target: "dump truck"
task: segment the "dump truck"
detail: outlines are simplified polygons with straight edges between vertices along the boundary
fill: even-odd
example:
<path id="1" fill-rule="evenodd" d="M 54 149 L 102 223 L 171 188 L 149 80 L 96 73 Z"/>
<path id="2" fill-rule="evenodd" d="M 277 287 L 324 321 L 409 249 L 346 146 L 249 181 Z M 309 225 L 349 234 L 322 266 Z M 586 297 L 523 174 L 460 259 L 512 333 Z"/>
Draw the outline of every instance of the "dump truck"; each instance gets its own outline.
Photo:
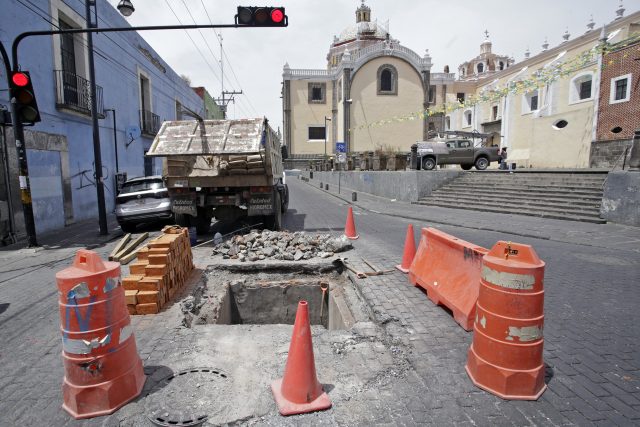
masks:
<path id="1" fill-rule="evenodd" d="M 171 199 L 173 212 L 177 223 L 184 226 L 195 226 L 199 235 L 207 232 L 213 218 L 222 221 L 236 221 L 252 217 L 262 217 L 263 225 L 273 230 L 280 230 L 282 222 L 282 217 L 288 208 L 289 194 L 283 171 L 283 153 L 278 135 L 269 125 L 266 118 L 254 119 L 168 121 L 163 123 L 146 156 L 163 157 L 163 178 Z"/>

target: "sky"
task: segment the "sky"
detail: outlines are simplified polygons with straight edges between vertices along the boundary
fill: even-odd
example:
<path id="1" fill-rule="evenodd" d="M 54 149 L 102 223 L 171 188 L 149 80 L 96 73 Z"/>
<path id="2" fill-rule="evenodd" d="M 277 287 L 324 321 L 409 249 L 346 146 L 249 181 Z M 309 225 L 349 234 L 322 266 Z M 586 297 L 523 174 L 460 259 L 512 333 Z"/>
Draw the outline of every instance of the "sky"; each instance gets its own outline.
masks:
<path id="1" fill-rule="evenodd" d="M 223 50 L 224 90 L 245 92 L 236 96 L 236 103 L 229 106 L 228 117 L 267 117 L 275 129 L 282 124 L 282 101 L 280 97 L 283 65 L 287 62 L 292 69 L 305 68 L 325 69 L 327 54 L 334 35 L 339 35 L 346 27 L 355 24 L 355 12 L 362 0 L 281 0 L 276 3 L 252 2 L 240 3 L 227 0 L 131 0 L 136 10 L 127 20 L 132 26 L 159 25 L 186 24 L 228 24 L 233 23 L 238 6 L 284 6 L 290 25 L 285 28 L 246 28 L 221 30 Z M 458 65 L 478 55 L 485 29 L 489 31 L 494 53 L 512 55 L 519 62 L 528 48 L 533 55 L 539 53 L 546 36 L 551 48 L 560 43 L 566 29 L 573 38 L 584 33 L 592 15 L 597 28 L 613 20 L 621 0 L 439 0 L 365 0 L 372 11 L 372 20 L 388 21 L 391 36 L 422 56 L 428 48 L 434 65 L 431 72 L 443 72 L 444 65 L 449 65 L 452 72 L 457 71 Z M 189 37 L 184 30 L 146 32 L 141 34 L 166 62 L 179 74 L 189 76 L 193 86 L 205 86 L 214 98 L 220 97 L 222 86 L 219 39 L 212 29 L 188 30 Z M 625 16 L 640 9 L 640 0 L 624 0 Z M 116 7 L 119 0 L 107 0 Z"/>

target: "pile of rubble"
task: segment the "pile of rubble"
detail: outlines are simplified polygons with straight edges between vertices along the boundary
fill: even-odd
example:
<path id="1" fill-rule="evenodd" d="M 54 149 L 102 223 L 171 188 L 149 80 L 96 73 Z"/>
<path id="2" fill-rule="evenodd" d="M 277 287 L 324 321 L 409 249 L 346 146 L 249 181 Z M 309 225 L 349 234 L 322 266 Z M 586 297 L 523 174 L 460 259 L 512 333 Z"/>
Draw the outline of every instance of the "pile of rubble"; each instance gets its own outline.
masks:
<path id="1" fill-rule="evenodd" d="M 337 253 L 346 251 L 352 248 L 351 242 L 345 236 L 333 237 L 328 234 L 319 234 L 313 235 L 302 232 L 289 232 L 285 231 L 279 232 L 266 230 L 262 231 L 254 230 L 247 234 L 235 236 L 228 240 L 219 244 L 214 247 L 214 255 L 219 254 L 225 259 L 236 259 L 243 262 L 249 261 L 253 262 L 268 259 L 292 261 L 308 260 L 315 257 L 328 258 Z"/>

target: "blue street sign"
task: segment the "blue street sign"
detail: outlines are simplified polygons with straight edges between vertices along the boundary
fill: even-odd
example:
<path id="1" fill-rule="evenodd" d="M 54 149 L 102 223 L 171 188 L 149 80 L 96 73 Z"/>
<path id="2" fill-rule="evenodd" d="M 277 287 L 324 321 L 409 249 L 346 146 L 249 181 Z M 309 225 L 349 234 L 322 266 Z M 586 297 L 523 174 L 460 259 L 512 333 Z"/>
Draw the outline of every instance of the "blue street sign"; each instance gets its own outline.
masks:
<path id="1" fill-rule="evenodd" d="M 336 142 L 336 152 L 339 153 L 346 153 L 346 143 L 344 142 Z"/>

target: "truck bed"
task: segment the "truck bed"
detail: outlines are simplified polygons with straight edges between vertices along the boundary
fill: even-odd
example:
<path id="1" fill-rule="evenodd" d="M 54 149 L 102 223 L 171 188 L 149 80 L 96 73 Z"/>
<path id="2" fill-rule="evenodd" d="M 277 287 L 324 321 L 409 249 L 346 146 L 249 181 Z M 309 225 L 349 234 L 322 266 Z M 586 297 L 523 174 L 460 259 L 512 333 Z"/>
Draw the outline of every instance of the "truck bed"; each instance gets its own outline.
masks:
<path id="1" fill-rule="evenodd" d="M 260 186 L 273 185 L 274 181 L 282 176 L 282 165 L 279 140 L 264 118 L 257 119 L 186 121 L 170 121 L 163 124 L 147 155 L 166 157 L 163 174 L 169 187 L 183 187 Z"/>

